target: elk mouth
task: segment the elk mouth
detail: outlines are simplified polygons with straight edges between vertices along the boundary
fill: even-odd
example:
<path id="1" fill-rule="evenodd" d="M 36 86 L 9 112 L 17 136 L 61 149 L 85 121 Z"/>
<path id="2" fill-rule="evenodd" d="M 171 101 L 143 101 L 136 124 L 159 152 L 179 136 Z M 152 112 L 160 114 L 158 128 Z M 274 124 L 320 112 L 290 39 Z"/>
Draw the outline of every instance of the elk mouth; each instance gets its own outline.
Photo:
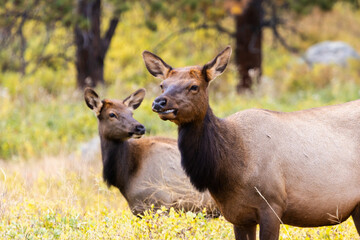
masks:
<path id="1" fill-rule="evenodd" d="M 178 110 L 179 109 L 170 109 L 162 110 L 164 109 L 159 110 L 155 110 L 153 109 L 155 112 L 159 114 L 160 118 L 164 119 L 175 118 L 177 116 Z M 172 118 L 171 116 L 172 114 Z"/>

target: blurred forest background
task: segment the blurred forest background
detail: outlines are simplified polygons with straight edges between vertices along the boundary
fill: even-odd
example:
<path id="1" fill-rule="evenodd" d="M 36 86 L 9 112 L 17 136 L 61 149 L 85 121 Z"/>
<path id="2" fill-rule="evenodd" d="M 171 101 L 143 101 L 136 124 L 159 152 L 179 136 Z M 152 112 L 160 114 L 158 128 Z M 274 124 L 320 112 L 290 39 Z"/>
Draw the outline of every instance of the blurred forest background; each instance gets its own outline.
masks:
<path id="1" fill-rule="evenodd" d="M 304 54 L 310 46 L 323 41 L 343 41 L 360 53 L 360 13 L 358 0 L 181 0 L 175 1 L 153 0 L 57 0 L 53 1 L 35 0 L 4 0 L 0 4 L 0 177 L 2 194 L 0 198 L 1 233 L 3 238 L 56 238 L 91 237 L 162 238 L 171 232 L 178 231 L 178 238 L 232 238 L 231 226 L 222 219 L 210 223 L 202 216 L 192 217 L 182 213 L 183 225 L 177 225 L 176 216 L 166 220 L 160 217 L 154 220 L 133 218 L 116 190 L 107 188 L 102 182 L 100 158 L 93 162 L 86 160 L 81 146 L 97 135 L 97 120 L 85 104 L 83 98 L 83 88 L 87 86 L 95 87 L 102 97 L 123 99 L 141 86 L 148 90 L 144 101 L 133 116 L 147 127 L 147 135 L 177 136 L 177 130 L 174 124 L 160 120 L 151 110 L 151 101 L 160 93 L 159 80 L 152 77 L 146 70 L 141 55 L 144 50 L 152 51 L 174 67 L 205 64 L 227 45 L 231 45 L 233 49 L 231 63 L 224 74 L 210 84 L 209 91 L 211 106 L 217 116 L 224 117 L 242 109 L 253 108 L 264 108 L 279 111 L 291 111 L 354 100 L 360 98 L 360 60 L 351 58 L 345 66 L 333 64 L 309 64 L 304 59 Z M 313 234 L 324 239 L 332 239 L 336 236 L 357 236 L 354 227 L 349 223 L 337 228 L 326 228 L 322 231 L 291 229 L 299 233 L 302 239 Z M 159 232 L 152 224 L 159 226 L 166 221 L 168 227 Z M 105 235 L 109 230 L 109 226 L 113 227 L 114 235 Z M 186 223 L 197 224 L 193 229 L 187 227 Z M 203 229 L 206 235 L 200 235 L 196 229 Z"/>
<path id="2" fill-rule="evenodd" d="M 358 22 L 359 24 L 359 1 L 351 0 L 338 1 L 248 0 L 236 1 L 214 0 L 181 0 L 174 3 L 161 0 L 134 1 L 66 0 L 47 1 L 35 0 L 8 0 L 0 4 L 0 96 L 2 104 L 0 109 L 0 159 L 25 159 L 74 151 L 79 143 L 87 140 L 96 134 L 96 120 L 89 113 L 82 101 L 82 89 L 86 86 L 97 86 L 103 90 L 102 95 L 111 98 L 125 98 L 131 91 L 144 86 L 148 91 L 145 103 L 137 113 L 139 120 L 147 123 L 148 132 L 155 135 L 171 132 L 176 136 L 175 126 L 161 121 L 152 113 L 149 106 L 153 96 L 159 92 L 159 81 L 146 72 L 141 56 L 143 50 L 153 51 L 174 67 L 203 64 L 210 60 L 228 44 L 234 49 L 230 67 L 222 77 L 212 83 L 210 96 L 218 115 L 223 116 L 245 108 L 258 107 L 286 111 L 350 100 L 358 98 L 359 62 L 350 60 L 346 68 L 330 65 L 309 66 L 302 58 L 307 48 L 316 43 L 327 40 L 343 41 L 360 50 Z"/>

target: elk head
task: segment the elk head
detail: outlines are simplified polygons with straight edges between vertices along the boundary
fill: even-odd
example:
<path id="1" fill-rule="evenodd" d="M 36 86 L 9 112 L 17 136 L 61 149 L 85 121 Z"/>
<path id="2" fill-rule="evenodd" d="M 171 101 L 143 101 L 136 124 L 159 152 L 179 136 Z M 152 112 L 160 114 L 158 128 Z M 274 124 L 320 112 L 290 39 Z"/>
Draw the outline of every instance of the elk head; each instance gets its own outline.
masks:
<path id="1" fill-rule="evenodd" d="M 159 114 L 160 118 L 164 120 L 168 120 L 172 121 L 178 125 L 182 125 L 191 122 L 202 121 L 206 114 L 209 105 L 208 100 L 208 93 L 207 89 L 210 81 L 214 79 L 224 71 L 228 63 L 232 51 L 230 46 L 228 46 L 214 58 L 214 59 L 203 66 L 196 66 L 180 68 L 173 68 L 164 62 L 161 58 L 150 52 L 146 51 L 143 52 L 143 59 L 148 70 L 153 76 L 163 80 L 160 85 L 162 92 L 162 94 L 155 99 L 152 106 L 152 110 Z"/>
<path id="2" fill-rule="evenodd" d="M 85 101 L 88 107 L 93 110 L 98 119 L 99 123 L 99 132 L 100 136 L 106 138 L 110 140 L 119 140 L 123 141 L 128 139 L 132 137 L 135 138 L 140 138 L 145 132 L 145 127 L 133 118 L 133 110 L 139 107 L 145 95 L 145 89 L 139 89 L 129 96 L 122 101 L 116 100 L 107 100 L 109 99 L 100 100 L 97 94 L 94 90 L 90 88 L 86 88 L 84 94 Z"/>

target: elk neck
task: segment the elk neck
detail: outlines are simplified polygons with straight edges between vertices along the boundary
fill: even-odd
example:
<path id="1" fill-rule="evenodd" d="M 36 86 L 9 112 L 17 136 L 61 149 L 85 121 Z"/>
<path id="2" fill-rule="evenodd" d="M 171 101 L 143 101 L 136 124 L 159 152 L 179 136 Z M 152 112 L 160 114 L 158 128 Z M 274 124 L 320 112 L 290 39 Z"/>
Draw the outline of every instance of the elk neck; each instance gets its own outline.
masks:
<path id="1" fill-rule="evenodd" d="M 227 159 L 227 154 L 232 146 L 228 144 L 231 138 L 231 133 L 223 120 L 215 117 L 209 105 L 206 114 L 202 121 L 192 122 L 180 125 L 178 131 L 179 135 L 178 142 L 179 149 L 181 153 L 181 163 L 186 173 L 190 178 L 192 184 L 200 191 L 204 191 L 208 189 L 212 192 L 216 193 L 219 189 L 224 187 L 227 183 L 228 177 L 224 175 L 222 171 L 225 167 Z"/>
<path id="2" fill-rule="evenodd" d="M 110 140 L 101 136 L 100 135 L 103 166 L 103 178 L 108 186 L 114 186 L 119 188 L 120 192 L 125 196 L 126 189 L 130 180 L 131 176 L 133 176 L 138 168 L 139 164 L 135 155 L 134 152 L 140 152 L 136 148 L 136 144 L 129 140 L 124 141 L 116 140 Z"/>

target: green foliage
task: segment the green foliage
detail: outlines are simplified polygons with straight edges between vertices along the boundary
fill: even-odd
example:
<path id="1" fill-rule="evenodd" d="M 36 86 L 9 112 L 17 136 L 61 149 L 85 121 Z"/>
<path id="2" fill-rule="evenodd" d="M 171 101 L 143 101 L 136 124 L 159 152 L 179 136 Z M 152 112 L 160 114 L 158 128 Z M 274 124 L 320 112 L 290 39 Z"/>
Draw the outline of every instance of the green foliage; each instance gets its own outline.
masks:
<path id="1" fill-rule="evenodd" d="M 70 72 L 59 71 L 58 73 L 48 69 L 44 69 L 33 76 L 25 77 L 20 77 L 20 74 L 2 74 L 0 77 L 2 80 L 1 88 L 4 92 L 0 97 L 3 103 L 0 113 L 1 122 L 0 127 L 2 134 L 0 138 L 0 158 L 7 159 L 12 157 L 31 158 L 39 156 L 43 154 L 58 154 L 64 152 L 70 152 L 75 150 L 77 143 L 89 138 L 93 134 L 88 130 L 96 126 L 96 121 L 88 115 L 83 105 L 77 103 L 82 99 L 81 93 L 75 92 L 67 93 L 63 92 L 67 84 L 69 90 L 73 88 L 73 79 L 69 79 L 65 76 Z"/>
<path id="2" fill-rule="evenodd" d="M 97 134 L 97 119 L 86 106 L 83 101 L 82 92 L 75 90 L 75 70 L 72 64 L 67 65 L 54 62 L 55 67 L 42 66 L 32 74 L 23 76 L 19 73 L 8 71 L 0 73 L 0 133 L 0 159 L 26 159 L 62 153 L 66 154 L 76 151 L 79 145 Z M 214 30 L 202 30 L 176 37 L 165 42 L 154 49 L 157 43 L 169 33 L 169 29 L 176 29 L 182 23 L 175 19 L 169 23 L 158 17 L 158 32 L 153 32 L 141 25 L 145 14 L 144 10 L 139 5 L 124 14 L 113 40 L 105 62 L 105 78 L 108 86 L 99 90 L 101 97 L 123 99 L 138 88 L 143 87 L 147 88 L 147 95 L 142 105 L 134 113 L 135 118 L 144 123 L 147 129 L 147 135 L 177 136 L 177 128 L 173 123 L 161 121 L 151 110 L 151 102 L 160 92 L 159 86 L 160 80 L 154 78 L 146 71 L 141 55 L 142 50 L 152 50 L 173 67 L 189 65 L 204 64 L 211 59 L 231 41 L 227 36 L 220 35 Z M 211 105 L 218 116 L 224 117 L 243 109 L 256 107 L 282 111 L 290 111 L 348 101 L 359 98 L 359 62 L 351 61 L 346 69 L 334 66 L 314 66 L 312 69 L 282 48 L 271 47 L 271 39 L 265 31 L 263 72 L 265 77 L 262 84 L 254 87 L 254 95 L 235 95 L 234 87 L 237 83 L 236 67 L 232 63 L 223 75 L 211 83 L 209 90 Z M 360 48 L 357 38 L 335 24 L 341 17 L 345 24 L 354 23 L 360 24 L 360 18 L 348 7 L 336 4 L 331 16 L 321 15 L 326 32 L 317 29 L 324 29 L 323 25 L 312 25 L 302 30 L 317 33 L 317 41 L 327 39 L 336 32 L 346 38 L 348 42 L 356 48 Z M 30 38 L 29 58 L 36 55 L 36 46 L 40 44 L 41 31 L 32 33 L 29 29 L 27 33 Z M 50 54 L 62 46 L 62 38 L 67 36 L 64 28 L 59 28 L 55 34 L 60 41 L 50 43 L 47 50 Z M 292 35 L 288 35 L 290 40 L 305 49 L 311 42 L 301 41 Z M 306 17 L 303 22 L 311 22 L 317 15 Z M 74 49 L 67 49 L 65 54 L 73 55 Z M 346 28 L 353 32 L 357 32 L 357 28 Z M 29 65 L 31 70 L 36 65 Z M 227 23 L 231 26 L 232 20 Z M 301 26 L 307 25 L 300 22 Z"/>
<path id="3" fill-rule="evenodd" d="M 330 11 L 336 3 L 343 2 L 347 2 L 358 8 L 359 6 L 359 2 L 355 0 L 287 0 L 287 1 L 289 5 L 292 10 L 299 14 L 309 14 L 314 7 L 318 7 L 320 9 L 324 11 Z"/>
<path id="4" fill-rule="evenodd" d="M 145 4 L 145 9 L 148 14 L 145 22 L 147 27 L 152 30 L 156 30 L 156 17 L 160 16 L 170 21 L 170 20 L 177 19 L 181 22 L 190 23 L 196 23 L 209 21 L 214 22 L 219 21 L 227 16 L 225 7 L 224 6 L 224 1 L 218 0 L 214 1 L 204 0 L 182 0 L 174 1 L 170 2 L 162 0 L 150 0 L 146 6 Z"/>
<path id="5" fill-rule="evenodd" d="M 309 14 L 312 8 L 316 6 L 320 8 L 322 10 L 327 11 L 331 10 L 333 6 L 337 1 L 337 0 L 292 0 L 287 1 L 289 2 L 290 8 L 294 10 L 295 12 L 303 14 Z"/>

